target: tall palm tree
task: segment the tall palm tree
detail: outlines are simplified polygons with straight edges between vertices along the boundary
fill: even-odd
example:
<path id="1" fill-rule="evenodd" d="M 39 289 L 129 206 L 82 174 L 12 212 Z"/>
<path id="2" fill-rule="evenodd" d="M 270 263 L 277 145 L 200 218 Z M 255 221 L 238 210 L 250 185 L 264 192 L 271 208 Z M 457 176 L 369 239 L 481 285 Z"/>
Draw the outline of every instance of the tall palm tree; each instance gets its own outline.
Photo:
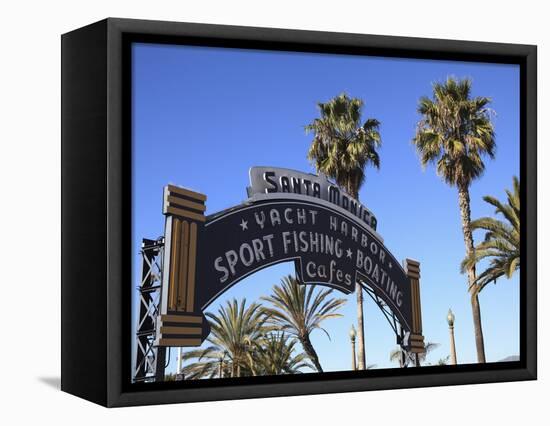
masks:
<path id="1" fill-rule="evenodd" d="M 471 83 L 470 79 L 458 80 L 449 77 L 445 83 L 435 83 L 433 87 L 433 99 L 422 97 L 419 102 L 418 111 L 422 117 L 418 124 L 416 134 L 413 140 L 423 167 L 431 163 L 435 164 L 438 175 L 448 184 L 457 188 L 466 258 L 474 253 L 474 244 L 472 235 L 469 187 L 474 180 L 483 174 L 485 167 L 482 157 L 494 158 L 495 146 L 495 136 L 488 106 L 490 99 L 486 97 L 471 97 Z M 475 263 L 467 267 L 468 282 L 473 318 L 478 362 L 485 362 L 485 356 L 480 309 L 476 284 L 476 276 Z"/>
<path id="2" fill-rule="evenodd" d="M 338 185 L 346 189 L 349 194 L 359 201 L 359 190 L 365 180 L 365 169 L 368 163 L 379 169 L 380 160 L 377 150 L 381 144 L 378 120 L 370 118 L 361 124 L 361 114 L 363 106 L 363 100 L 356 98 L 351 98 L 343 93 L 325 103 L 318 103 L 321 118 L 316 118 L 312 123 L 306 126 L 306 132 L 313 133 L 314 137 L 308 152 L 308 157 L 314 164 L 318 173 L 320 172 L 335 180 Z M 358 341 L 358 369 L 366 369 L 366 364 L 364 330 L 363 297 L 361 284 L 356 283 L 358 327 L 357 333 Z"/>
<path id="3" fill-rule="evenodd" d="M 475 279 L 476 289 L 480 292 L 489 282 L 495 282 L 499 278 L 503 276 L 510 278 L 516 270 L 520 269 L 520 194 L 519 179 L 513 176 L 513 191 L 506 190 L 507 200 L 504 204 L 492 196 L 484 196 L 483 200 L 496 208 L 495 213 L 503 216 L 505 221 L 490 217 L 483 217 L 471 222 L 471 230 L 486 230 L 484 241 L 476 246 L 473 254 L 463 260 L 461 267 L 463 272 L 484 259 L 490 259 L 489 266 Z"/>
<path id="4" fill-rule="evenodd" d="M 219 308 L 216 314 L 206 312 L 211 328 L 211 332 L 206 341 L 210 344 L 206 347 L 189 351 L 184 354 L 184 360 L 196 359 L 196 361 L 183 369 L 184 377 L 191 379 L 219 377 L 221 372 L 228 368 L 231 377 L 239 377 L 243 375 L 249 375 L 247 353 L 250 348 L 250 343 L 259 339 L 266 333 L 265 318 L 260 305 L 256 303 L 246 306 L 246 298 L 239 301 L 234 299 Z"/>
<path id="5" fill-rule="evenodd" d="M 297 340 L 283 333 L 276 332 L 267 334 L 262 338 L 252 343 L 252 350 L 247 352 L 248 366 L 253 376 L 266 375 L 299 374 L 302 368 L 316 369 L 308 362 L 307 354 L 302 353 L 295 354 L 295 347 Z"/>
<path id="6" fill-rule="evenodd" d="M 330 339 L 328 332 L 321 327 L 321 323 L 328 319 L 343 316 L 335 311 L 345 304 L 345 299 L 335 299 L 332 295 L 333 290 L 329 289 L 318 291 L 314 285 L 303 285 L 290 275 L 283 278 L 280 285 L 275 285 L 270 296 L 260 298 L 272 304 L 272 307 L 262 307 L 263 311 L 266 315 L 268 323 L 275 325 L 281 330 L 287 332 L 299 340 L 306 354 L 319 372 L 323 371 L 317 354 L 310 340 L 310 334 L 317 329 L 324 331 Z"/>

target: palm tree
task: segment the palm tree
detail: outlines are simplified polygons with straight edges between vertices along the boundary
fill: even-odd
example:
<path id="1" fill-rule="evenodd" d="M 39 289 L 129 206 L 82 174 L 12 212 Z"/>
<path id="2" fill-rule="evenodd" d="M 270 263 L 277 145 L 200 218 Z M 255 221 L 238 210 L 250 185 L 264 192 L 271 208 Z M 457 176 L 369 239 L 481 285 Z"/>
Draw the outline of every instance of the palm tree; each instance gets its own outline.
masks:
<path id="1" fill-rule="evenodd" d="M 358 192 L 365 179 L 365 167 L 370 164 L 379 169 L 380 161 L 377 151 L 381 144 L 379 129 L 380 122 L 375 119 L 367 119 L 361 126 L 361 116 L 363 101 L 357 98 L 350 98 L 344 93 L 324 103 L 317 103 L 321 116 L 305 127 L 307 132 L 313 133 L 314 137 L 308 153 L 308 158 L 314 162 L 317 171 L 323 173 L 332 178 L 353 197 L 358 199 Z"/>
<path id="2" fill-rule="evenodd" d="M 490 259 L 489 267 L 476 278 L 476 290 L 481 291 L 489 282 L 495 282 L 499 278 L 503 276 L 510 278 L 516 270 L 520 269 L 520 196 L 519 179 L 513 176 L 513 191 L 506 190 L 507 202 L 502 204 L 498 199 L 487 195 L 482 199 L 496 208 L 495 213 L 503 216 L 505 221 L 489 217 L 483 217 L 471 222 L 471 230 L 486 230 L 484 241 L 477 245 L 473 254 L 463 260 L 461 267 L 463 272 L 477 263 L 484 259 Z"/>
<path id="3" fill-rule="evenodd" d="M 400 346 L 390 352 L 389 360 L 392 362 L 398 362 L 401 368 L 404 367 L 402 359 L 402 352 L 403 350 Z M 425 352 L 418 355 L 419 361 L 420 363 L 425 362 L 427 355 L 435 349 L 440 346 L 439 343 L 427 342 L 425 346 Z"/>
<path id="4" fill-rule="evenodd" d="M 316 328 L 324 331 L 330 339 L 328 332 L 321 327 L 321 323 L 327 319 L 343 316 L 335 312 L 345 304 L 345 299 L 338 299 L 331 297 L 333 290 L 329 289 L 318 291 L 314 285 L 302 285 L 293 277 L 289 275 L 283 278 L 280 285 L 275 285 L 270 296 L 260 298 L 272 304 L 272 307 L 264 307 L 263 311 L 266 315 L 268 323 L 275 325 L 281 330 L 287 332 L 299 340 L 306 354 L 319 372 L 323 371 L 317 354 L 310 340 L 310 335 Z"/>
<path id="5" fill-rule="evenodd" d="M 189 379 L 208 378 L 220 377 L 227 368 L 230 377 L 239 377 L 249 374 L 247 354 L 250 348 L 250 343 L 259 339 L 266 333 L 265 316 L 262 311 L 260 305 L 256 303 L 246 306 L 246 299 L 242 299 L 240 303 L 235 299 L 227 302 L 225 306 L 220 307 L 217 314 L 206 313 L 211 327 L 211 332 L 206 340 L 210 346 L 189 351 L 184 354 L 184 360 L 196 359 L 196 361 L 183 369 L 184 376 Z"/>
<path id="6" fill-rule="evenodd" d="M 253 376 L 265 375 L 300 374 L 302 368 L 316 369 L 307 361 L 307 355 L 303 353 L 295 354 L 296 339 L 289 338 L 284 332 L 281 333 L 270 333 L 252 344 L 252 349 L 247 354 L 248 366 Z"/>
<path id="7" fill-rule="evenodd" d="M 418 111 L 422 117 L 418 124 L 416 134 L 413 140 L 423 167 L 431 163 L 436 164 L 437 173 L 447 184 L 457 187 L 466 257 L 470 257 L 475 252 L 471 226 L 469 187 L 474 180 L 483 174 L 485 166 L 481 157 L 486 156 L 494 159 L 495 145 L 495 136 L 488 106 L 490 99 L 485 97 L 471 97 L 471 83 L 470 79 L 458 80 L 449 77 L 445 83 L 435 83 L 433 87 L 433 99 L 422 97 L 419 102 Z M 478 362 L 485 362 L 485 356 L 480 309 L 476 284 L 475 263 L 467 267 L 468 285 L 472 309 Z"/>
<path id="8" fill-rule="evenodd" d="M 324 103 L 317 103 L 321 116 L 305 127 L 307 133 L 313 133 L 314 137 L 307 156 L 314 164 L 318 173 L 323 173 L 333 179 L 353 197 L 359 201 L 359 190 L 365 180 L 365 169 L 368 163 L 379 169 L 380 160 L 377 150 L 381 144 L 378 120 L 370 118 L 361 124 L 361 116 L 363 101 L 357 98 L 350 98 L 344 93 Z M 356 283 L 357 310 L 358 322 L 358 369 L 365 369 L 366 365 L 363 312 L 363 296 L 361 284 Z"/>
<path id="9" fill-rule="evenodd" d="M 445 356 L 447 357 L 441 358 L 439 359 L 435 365 L 441 366 L 443 365 L 447 365 L 449 361 L 450 357 L 450 355 Z"/>

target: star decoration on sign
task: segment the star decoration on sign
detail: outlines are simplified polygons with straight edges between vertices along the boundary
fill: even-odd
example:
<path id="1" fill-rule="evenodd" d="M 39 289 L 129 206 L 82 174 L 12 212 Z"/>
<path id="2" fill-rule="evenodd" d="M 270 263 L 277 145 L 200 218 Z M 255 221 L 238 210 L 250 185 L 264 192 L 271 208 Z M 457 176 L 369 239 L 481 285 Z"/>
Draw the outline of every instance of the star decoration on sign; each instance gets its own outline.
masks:
<path id="1" fill-rule="evenodd" d="M 348 248 L 346 251 L 348 259 L 349 258 L 353 257 L 352 256 L 352 252 L 351 249 Z"/>
<path id="2" fill-rule="evenodd" d="M 248 221 L 245 221 L 243 218 L 239 226 L 241 226 L 242 230 L 244 231 L 248 229 Z"/>

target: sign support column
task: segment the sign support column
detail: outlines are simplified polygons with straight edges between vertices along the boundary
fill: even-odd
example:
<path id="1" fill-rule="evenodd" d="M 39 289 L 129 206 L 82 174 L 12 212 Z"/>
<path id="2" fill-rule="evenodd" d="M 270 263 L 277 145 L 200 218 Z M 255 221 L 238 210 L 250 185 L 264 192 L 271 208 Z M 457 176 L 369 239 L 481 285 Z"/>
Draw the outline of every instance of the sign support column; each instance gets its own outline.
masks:
<path id="1" fill-rule="evenodd" d="M 409 351 L 415 354 L 416 367 L 420 366 L 419 358 L 419 354 L 426 352 L 425 348 L 424 337 L 422 334 L 422 321 L 420 295 L 420 263 L 411 259 L 405 259 L 405 271 L 410 281 L 411 289 L 412 317 L 411 332 L 409 338 Z"/>
<path id="2" fill-rule="evenodd" d="M 199 346 L 209 332 L 209 326 L 199 307 L 195 306 L 196 274 L 197 252 L 201 233 L 206 219 L 204 214 L 206 195 L 171 185 L 164 187 L 163 212 L 166 216 L 165 231 L 165 261 L 164 259 L 160 317 L 157 321 L 157 345 L 171 347 L 190 347 Z"/>

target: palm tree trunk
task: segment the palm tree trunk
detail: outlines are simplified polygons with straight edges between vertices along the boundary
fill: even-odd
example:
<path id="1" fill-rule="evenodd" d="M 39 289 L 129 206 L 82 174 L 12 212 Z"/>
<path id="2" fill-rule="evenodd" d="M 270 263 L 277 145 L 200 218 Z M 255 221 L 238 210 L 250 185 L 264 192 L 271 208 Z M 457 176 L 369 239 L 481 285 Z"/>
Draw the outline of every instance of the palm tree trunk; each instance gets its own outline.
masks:
<path id="1" fill-rule="evenodd" d="M 364 326 L 363 297 L 362 286 L 357 281 L 355 290 L 357 299 L 357 332 L 358 354 L 358 361 L 357 370 L 366 370 L 366 353 L 365 349 Z M 349 194 L 359 202 L 358 189 L 358 179 L 349 180 L 346 188 Z"/>
<path id="2" fill-rule="evenodd" d="M 233 357 L 233 361 L 231 367 L 231 377 L 239 377 L 238 364 L 237 358 Z"/>
<path id="3" fill-rule="evenodd" d="M 357 324 L 358 358 L 358 370 L 365 370 L 366 368 L 365 339 L 364 341 L 364 323 L 363 304 L 363 300 L 362 287 L 358 281 L 356 284 L 357 310 Z"/>
<path id="4" fill-rule="evenodd" d="M 310 340 L 308 335 L 301 337 L 299 339 L 306 354 L 310 359 L 313 363 L 318 372 L 323 372 L 323 370 L 320 364 L 318 356 Z"/>
<path id="5" fill-rule="evenodd" d="M 473 284 L 476 278 L 475 264 L 467 269 L 468 279 L 468 290 L 471 296 L 471 303 L 473 319 L 478 363 L 486 363 L 481 317 L 478 295 L 476 288 Z M 461 213 L 463 235 L 466 251 L 466 256 L 469 257 L 473 255 L 474 249 L 473 235 L 470 226 L 471 218 L 469 190 L 466 184 L 458 185 L 459 197 L 459 205 Z"/>

